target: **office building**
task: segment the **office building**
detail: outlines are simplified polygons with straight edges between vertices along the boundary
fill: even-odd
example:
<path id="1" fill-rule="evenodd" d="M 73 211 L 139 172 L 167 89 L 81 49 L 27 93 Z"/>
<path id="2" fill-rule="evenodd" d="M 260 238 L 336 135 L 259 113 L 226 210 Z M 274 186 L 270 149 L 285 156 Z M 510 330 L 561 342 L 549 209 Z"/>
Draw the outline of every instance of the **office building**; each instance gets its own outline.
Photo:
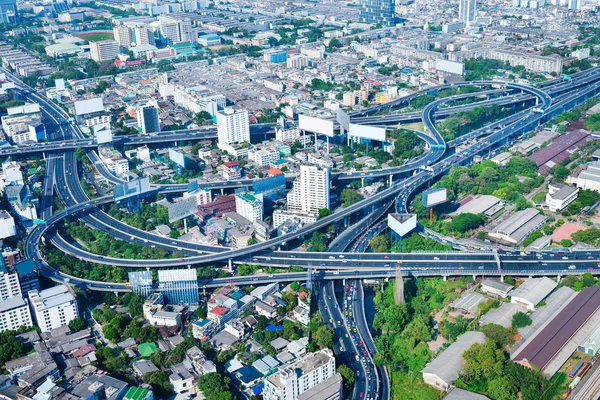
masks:
<path id="1" fill-rule="evenodd" d="M 247 110 L 235 109 L 230 107 L 216 113 L 217 118 L 218 140 L 219 146 L 226 145 L 230 145 L 236 143 L 250 142 L 249 117 Z"/>
<path id="2" fill-rule="evenodd" d="M 120 49 L 119 43 L 115 40 L 106 40 L 102 41 L 90 41 L 90 53 L 91 59 L 99 63 L 110 61 L 114 60 L 119 55 Z"/>
<path id="3" fill-rule="evenodd" d="M 19 19 L 19 15 L 16 0 L 0 0 L 0 24 L 12 24 L 16 23 Z"/>
<path id="4" fill-rule="evenodd" d="M 326 349 L 315 353 L 308 353 L 304 356 L 293 363 L 280 367 L 278 372 L 265 379 L 264 384 L 263 396 L 264 400 L 296 400 L 299 396 L 325 381 L 335 376 L 335 359 L 330 349 Z"/>
<path id="5" fill-rule="evenodd" d="M 133 292 L 146 297 L 151 293 L 152 289 L 152 272 L 148 270 L 146 271 L 141 271 L 129 272 L 128 274 L 130 286 Z"/>
<path id="6" fill-rule="evenodd" d="M 196 269 L 187 268 L 189 269 L 165 270 L 158 270 L 158 280 L 159 290 L 164 296 L 167 302 L 173 304 L 193 304 L 198 303 L 199 299 L 198 284 L 196 272 Z"/>
<path id="7" fill-rule="evenodd" d="M 4 210 L 0 210 L 0 239 L 4 239 L 16 235 L 16 228 L 14 219 L 8 212 Z"/>
<path id="8" fill-rule="evenodd" d="M 330 169 L 312 165 L 300 165 L 300 176 L 294 181 L 292 190 L 288 193 L 287 200 L 287 206 L 288 210 L 293 210 L 307 212 L 317 212 L 321 209 L 325 208 L 330 209 Z"/>
<path id="9" fill-rule="evenodd" d="M 363 23 L 376 24 L 380 24 L 383 26 L 392 26 L 396 24 L 395 11 L 395 0 L 360 0 L 359 17 L 359 21 Z"/>
<path id="10" fill-rule="evenodd" d="M 9 330 L 18 330 L 20 326 L 29 327 L 33 326 L 32 322 L 31 315 L 27 302 L 20 294 L 18 297 L 14 297 L 1 301 L 0 302 L 0 333 Z"/>
<path id="11" fill-rule="evenodd" d="M 29 103 L 21 106 L 11 107 L 7 109 L 7 115 L 1 117 L 2 127 L 6 135 L 16 144 L 21 144 L 29 142 L 36 142 L 43 141 L 46 137 L 45 128 L 42 122 L 39 105 L 34 103 Z"/>
<path id="12" fill-rule="evenodd" d="M 129 27 L 121 25 L 113 27 L 113 33 L 115 41 L 123 48 L 128 49 L 130 48 L 133 41 L 132 35 L 132 31 Z"/>
<path id="13" fill-rule="evenodd" d="M 252 222 L 262 221 L 263 217 L 263 213 L 264 207 L 262 194 L 255 194 L 247 191 L 243 191 L 236 194 L 236 212 L 248 220 Z"/>
<path id="14" fill-rule="evenodd" d="M 74 295 L 66 285 L 63 284 L 49 289 L 39 291 L 35 290 L 28 292 L 30 307 L 33 315 L 41 331 L 44 332 L 64 326 L 68 325 L 68 323 L 79 315 L 76 300 Z"/>
<path id="15" fill-rule="evenodd" d="M 576 11 L 582 10 L 581 9 L 581 4 L 582 4 L 581 0 L 568 0 L 568 6 L 569 10 Z"/>
<path id="16" fill-rule="evenodd" d="M 23 175 L 19 164 L 15 161 L 10 161 L 2 164 L 2 169 L 3 179 L 7 185 L 24 185 Z"/>
<path id="17" fill-rule="evenodd" d="M 287 60 L 287 51 L 274 50 L 273 51 L 269 51 L 264 53 L 263 56 L 263 61 L 273 63 L 285 63 Z"/>
<path id="18" fill-rule="evenodd" d="M 138 107 L 137 112 L 137 117 L 138 127 L 141 131 L 141 133 L 146 134 L 160 132 L 160 125 L 158 105 L 156 101 L 152 101 L 144 105 Z"/>
<path id="19" fill-rule="evenodd" d="M 560 212 L 577 199 L 579 188 L 573 187 L 568 185 L 552 183 L 548 187 L 549 191 L 546 195 L 545 201 L 546 203 L 544 207 L 553 212 Z"/>
<path id="20" fill-rule="evenodd" d="M 470 26 L 475 22 L 476 12 L 476 0 L 459 0 L 459 20 L 465 23 L 466 26 Z"/>
<path id="21" fill-rule="evenodd" d="M 14 267 L 18 275 L 19 281 L 20 281 L 21 293 L 27 293 L 32 290 L 40 290 L 39 280 L 34 259 L 28 258 L 16 264 Z"/>

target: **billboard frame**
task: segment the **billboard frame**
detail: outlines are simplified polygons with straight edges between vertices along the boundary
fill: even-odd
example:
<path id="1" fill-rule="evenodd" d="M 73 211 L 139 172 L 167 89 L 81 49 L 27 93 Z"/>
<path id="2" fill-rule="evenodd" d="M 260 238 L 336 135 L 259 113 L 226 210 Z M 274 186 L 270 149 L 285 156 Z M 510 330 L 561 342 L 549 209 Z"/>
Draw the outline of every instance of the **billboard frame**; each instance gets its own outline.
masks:
<path id="1" fill-rule="evenodd" d="M 374 140 L 382 142 L 386 142 L 386 132 L 387 132 L 386 128 L 350 123 L 348 132 L 349 136 L 354 137 L 370 140 Z M 367 135 L 356 134 L 354 130 L 358 129 L 369 132 L 373 133 L 371 136 Z"/>
<path id="2" fill-rule="evenodd" d="M 447 194 L 447 188 L 440 188 L 438 189 L 432 189 L 426 190 L 422 192 L 422 202 L 424 207 L 426 208 L 430 208 L 448 201 Z M 444 199 L 443 201 L 439 201 L 431 204 L 427 201 L 429 197 L 430 194 L 438 193 L 442 193 L 440 192 L 444 192 Z"/>
<path id="3" fill-rule="evenodd" d="M 311 133 L 324 135 L 330 137 L 334 137 L 334 124 L 332 120 L 327 120 L 310 116 L 303 114 L 299 114 L 298 125 L 299 129 Z M 318 125 L 326 125 L 324 126 L 316 126 Z"/>

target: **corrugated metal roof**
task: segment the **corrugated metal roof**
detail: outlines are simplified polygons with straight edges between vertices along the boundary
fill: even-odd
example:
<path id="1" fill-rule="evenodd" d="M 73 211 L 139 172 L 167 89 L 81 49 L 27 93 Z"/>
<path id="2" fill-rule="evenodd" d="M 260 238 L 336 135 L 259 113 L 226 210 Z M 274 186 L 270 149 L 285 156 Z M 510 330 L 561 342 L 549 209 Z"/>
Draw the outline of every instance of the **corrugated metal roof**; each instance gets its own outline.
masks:
<path id="1" fill-rule="evenodd" d="M 525 360 L 530 364 L 542 369 L 550 362 L 560 349 L 567 341 L 585 322 L 600 306 L 600 289 L 599 285 L 584 289 L 521 351 L 515 356 L 515 360 Z"/>

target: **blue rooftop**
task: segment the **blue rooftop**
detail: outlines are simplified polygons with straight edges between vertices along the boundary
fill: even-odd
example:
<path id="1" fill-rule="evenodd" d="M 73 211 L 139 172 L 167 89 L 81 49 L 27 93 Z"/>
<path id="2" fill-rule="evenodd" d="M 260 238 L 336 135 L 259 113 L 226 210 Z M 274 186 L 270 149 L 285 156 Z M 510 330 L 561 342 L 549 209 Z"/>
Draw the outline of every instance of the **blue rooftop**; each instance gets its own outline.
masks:
<path id="1" fill-rule="evenodd" d="M 246 366 L 238 370 L 235 374 L 238 379 L 242 382 L 246 384 L 248 384 L 257 379 L 262 377 L 262 374 L 261 374 L 254 368 L 250 366 Z"/>
<path id="2" fill-rule="evenodd" d="M 265 328 L 266 331 L 275 332 L 283 330 L 283 326 L 269 325 Z"/>
<path id="3" fill-rule="evenodd" d="M 264 388 L 264 383 L 261 383 L 259 384 L 253 388 L 252 387 L 252 392 L 254 395 L 258 395 L 262 393 Z"/>
<path id="4" fill-rule="evenodd" d="M 213 40 L 220 39 L 220 36 L 219 36 L 215 34 L 208 34 L 204 35 L 200 35 L 199 38 L 201 38 L 209 40 Z"/>

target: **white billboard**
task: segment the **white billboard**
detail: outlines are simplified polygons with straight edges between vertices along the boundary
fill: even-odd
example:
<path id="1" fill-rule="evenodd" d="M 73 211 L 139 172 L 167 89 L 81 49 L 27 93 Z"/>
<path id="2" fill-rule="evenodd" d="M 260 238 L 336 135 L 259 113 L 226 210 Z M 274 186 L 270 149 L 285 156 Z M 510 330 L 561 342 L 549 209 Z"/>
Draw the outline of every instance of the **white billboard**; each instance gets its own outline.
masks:
<path id="1" fill-rule="evenodd" d="M 388 216 L 388 227 L 401 237 L 405 236 L 417 227 L 417 214 L 405 214 L 389 213 Z"/>
<path id="2" fill-rule="evenodd" d="M 350 123 L 349 128 L 349 135 L 353 137 L 359 137 L 361 138 L 382 141 L 382 142 L 386 140 L 386 129 L 381 127 L 377 127 L 357 124 Z"/>
<path id="3" fill-rule="evenodd" d="M 101 96 L 97 98 L 90 99 L 78 101 L 74 101 L 75 110 L 75 114 L 78 116 L 87 114 L 91 113 L 104 111 L 103 100 Z"/>
<path id="4" fill-rule="evenodd" d="M 423 205 L 427 208 L 443 203 L 447 200 L 447 191 L 446 187 L 441 189 L 429 190 L 423 192 Z"/>
<path id="5" fill-rule="evenodd" d="M 334 125 L 333 121 L 316 118 L 305 115 L 299 115 L 299 129 L 304 130 L 308 132 L 332 136 L 334 135 L 333 130 Z"/>
<path id="6" fill-rule="evenodd" d="M 189 196 L 191 197 L 177 199 L 177 201 L 173 203 L 168 205 L 168 214 L 170 223 L 177 221 L 186 217 L 194 214 L 198 211 L 197 206 L 197 200 L 196 196 Z"/>
<path id="7" fill-rule="evenodd" d="M 181 166 L 181 167 L 185 168 L 185 162 L 183 153 L 177 151 L 171 148 L 169 148 L 169 159 L 177 165 Z"/>
<path id="8" fill-rule="evenodd" d="M 464 75 L 464 64 L 459 62 L 455 62 L 441 59 L 435 59 L 435 68 L 437 71 L 441 71 L 450 73 L 458 75 Z"/>
<path id="9" fill-rule="evenodd" d="M 97 124 L 92 127 L 97 144 L 101 144 L 108 143 L 112 142 L 113 138 L 112 133 L 109 122 L 104 122 L 106 123 Z"/>

